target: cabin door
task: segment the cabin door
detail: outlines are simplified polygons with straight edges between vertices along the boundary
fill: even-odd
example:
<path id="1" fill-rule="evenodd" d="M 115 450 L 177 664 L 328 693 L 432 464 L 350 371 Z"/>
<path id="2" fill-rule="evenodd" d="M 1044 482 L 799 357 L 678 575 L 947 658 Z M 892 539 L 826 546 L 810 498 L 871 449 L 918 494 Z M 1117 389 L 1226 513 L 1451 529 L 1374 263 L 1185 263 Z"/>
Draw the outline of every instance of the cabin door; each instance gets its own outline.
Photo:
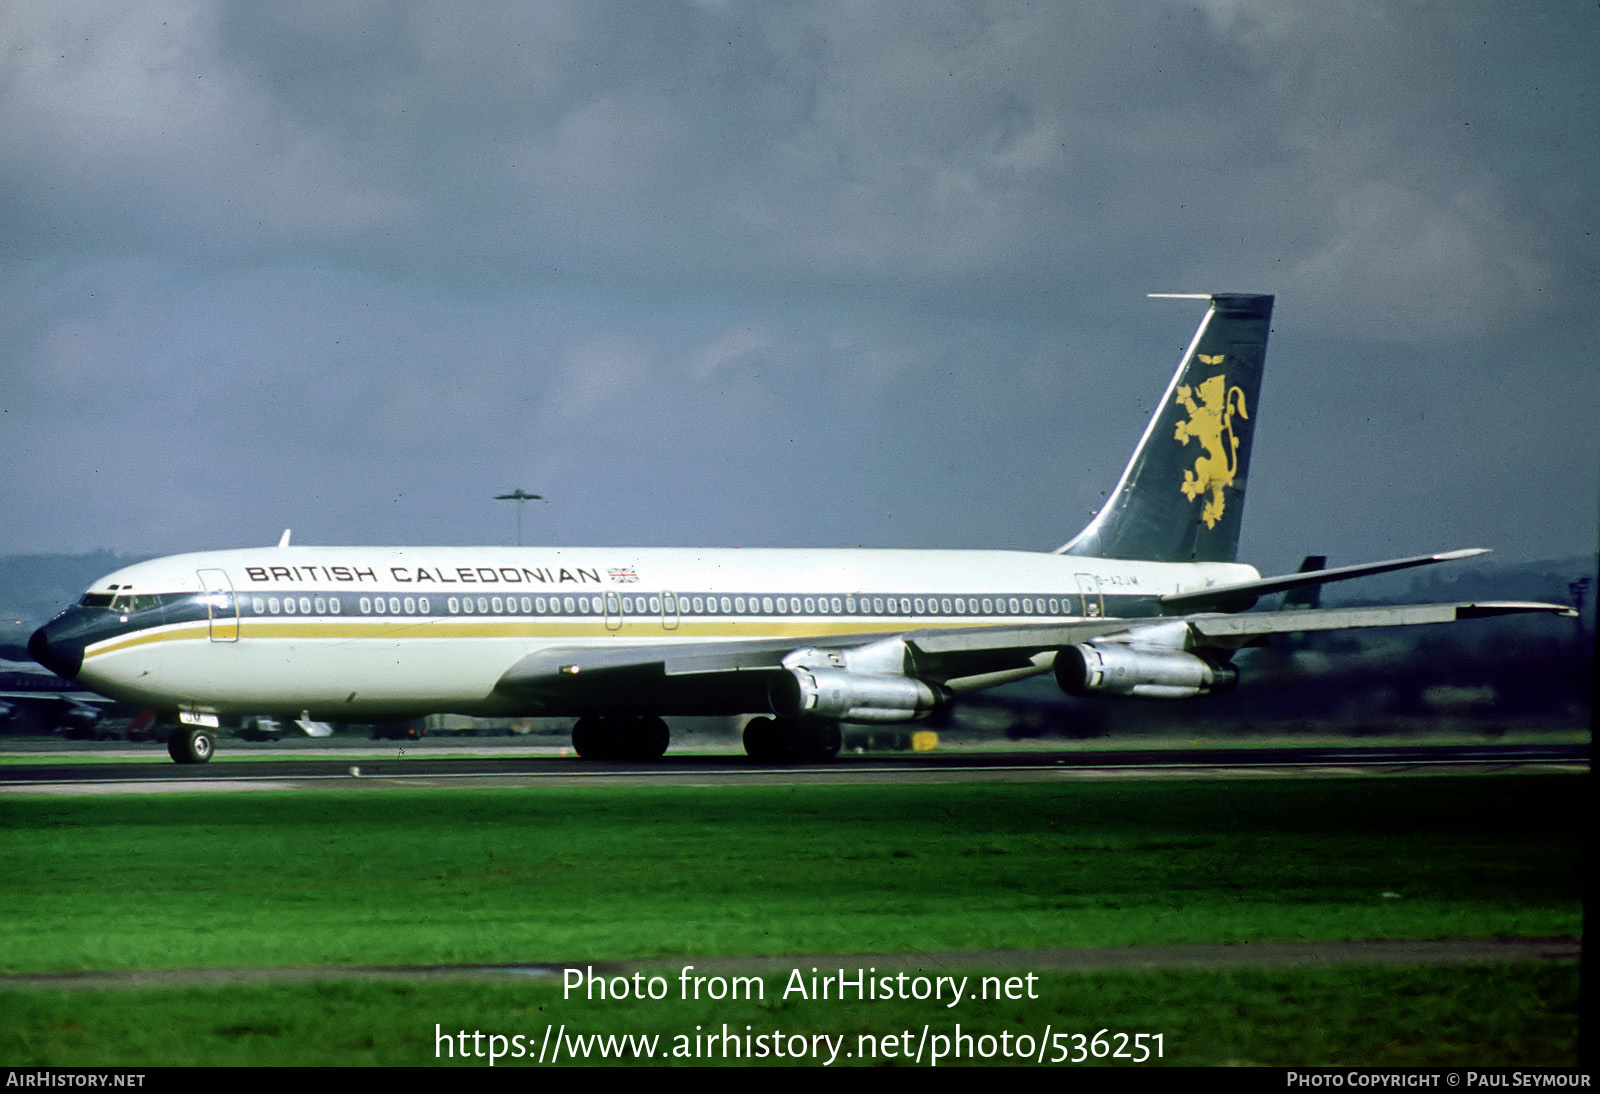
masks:
<path id="1" fill-rule="evenodd" d="M 239 637 L 239 614 L 237 600 L 226 572 L 219 569 L 203 569 L 198 571 L 209 615 L 210 637 L 213 642 L 236 642 Z"/>
<path id="2" fill-rule="evenodd" d="M 1092 574 L 1077 574 L 1076 578 L 1083 601 L 1083 616 L 1087 618 L 1100 618 L 1104 616 L 1104 603 L 1097 577 Z"/>

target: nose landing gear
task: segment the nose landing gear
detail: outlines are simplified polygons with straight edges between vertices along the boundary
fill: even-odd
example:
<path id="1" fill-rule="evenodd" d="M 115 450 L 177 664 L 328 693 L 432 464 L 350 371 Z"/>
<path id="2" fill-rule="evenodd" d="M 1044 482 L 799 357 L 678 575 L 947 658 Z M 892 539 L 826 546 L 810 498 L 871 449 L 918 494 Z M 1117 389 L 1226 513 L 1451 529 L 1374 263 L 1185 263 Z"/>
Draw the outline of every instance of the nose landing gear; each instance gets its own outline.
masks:
<path id="1" fill-rule="evenodd" d="M 167 746 L 170 757 L 178 764 L 202 764 L 208 762 L 214 752 L 214 742 L 208 730 L 179 726 L 174 728 L 168 738 Z"/>

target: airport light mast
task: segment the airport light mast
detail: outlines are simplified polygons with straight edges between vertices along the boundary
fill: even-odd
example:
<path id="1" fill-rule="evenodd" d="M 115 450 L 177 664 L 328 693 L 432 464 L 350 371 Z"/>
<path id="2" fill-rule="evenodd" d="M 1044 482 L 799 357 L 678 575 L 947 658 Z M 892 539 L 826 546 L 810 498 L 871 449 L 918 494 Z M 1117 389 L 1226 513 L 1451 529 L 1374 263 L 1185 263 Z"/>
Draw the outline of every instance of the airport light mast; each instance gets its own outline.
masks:
<path id="1" fill-rule="evenodd" d="M 495 496 L 495 500 L 507 500 L 517 502 L 517 546 L 521 546 L 523 541 L 522 532 L 522 506 L 525 502 L 535 500 L 544 500 L 541 495 L 527 493 L 519 487 L 514 492 Z"/>

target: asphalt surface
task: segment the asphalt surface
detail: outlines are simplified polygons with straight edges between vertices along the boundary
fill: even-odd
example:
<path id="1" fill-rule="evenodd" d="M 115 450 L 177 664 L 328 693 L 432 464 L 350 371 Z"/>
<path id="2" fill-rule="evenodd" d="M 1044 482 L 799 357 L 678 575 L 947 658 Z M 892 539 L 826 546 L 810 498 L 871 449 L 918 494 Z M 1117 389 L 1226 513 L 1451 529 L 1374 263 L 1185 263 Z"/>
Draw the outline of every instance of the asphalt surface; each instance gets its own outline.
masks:
<path id="1" fill-rule="evenodd" d="M 1194 777 L 1224 773 L 1284 776 L 1403 773 L 1420 771 L 1585 770 L 1589 764 L 1588 744 L 1502 744 L 1439 746 L 1167 748 L 1086 750 L 966 751 L 845 754 L 826 764 L 759 765 L 740 755 L 670 755 L 654 762 L 585 761 L 551 748 L 533 752 L 498 746 L 461 756 L 470 746 L 395 744 L 380 747 L 322 748 L 300 755 L 243 751 L 228 753 L 225 742 L 211 763 L 180 766 L 149 750 L 83 754 L 83 758 L 0 756 L 0 792 L 102 788 L 154 792 L 195 788 L 245 790 L 319 784 L 505 785 L 545 782 L 678 783 L 682 782 L 945 781 L 968 779 L 1149 776 Z"/>

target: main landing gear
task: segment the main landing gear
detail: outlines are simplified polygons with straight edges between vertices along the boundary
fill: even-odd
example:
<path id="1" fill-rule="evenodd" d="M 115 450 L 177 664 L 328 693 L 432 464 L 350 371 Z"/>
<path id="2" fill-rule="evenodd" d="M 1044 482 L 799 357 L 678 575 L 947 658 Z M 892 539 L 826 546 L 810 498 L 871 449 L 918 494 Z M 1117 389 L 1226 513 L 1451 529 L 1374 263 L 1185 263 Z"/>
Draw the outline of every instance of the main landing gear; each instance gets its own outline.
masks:
<path id="1" fill-rule="evenodd" d="M 835 758 L 842 744 L 842 734 L 838 722 L 822 719 L 800 719 L 762 716 L 751 719 L 742 732 L 746 752 L 753 760 L 764 763 L 823 762 Z M 652 761 L 661 758 L 669 746 L 670 734 L 666 724 L 660 717 L 590 715 L 577 719 L 572 732 L 573 746 L 579 757 L 588 760 Z"/>
<path id="2" fill-rule="evenodd" d="M 581 759 L 652 761 L 664 755 L 671 740 L 667 724 L 658 716 L 585 716 L 577 721 L 572 732 L 573 747 Z"/>
<path id="3" fill-rule="evenodd" d="M 168 738 L 167 746 L 170 757 L 179 764 L 202 764 L 208 762 L 214 752 L 214 743 L 209 731 L 181 726 L 174 727 Z"/>
<path id="4" fill-rule="evenodd" d="M 761 762 L 815 762 L 831 760 L 837 755 L 842 743 L 842 734 L 837 722 L 819 719 L 776 718 L 763 716 L 752 719 L 744 728 L 743 739 L 746 752 L 754 760 Z"/>

